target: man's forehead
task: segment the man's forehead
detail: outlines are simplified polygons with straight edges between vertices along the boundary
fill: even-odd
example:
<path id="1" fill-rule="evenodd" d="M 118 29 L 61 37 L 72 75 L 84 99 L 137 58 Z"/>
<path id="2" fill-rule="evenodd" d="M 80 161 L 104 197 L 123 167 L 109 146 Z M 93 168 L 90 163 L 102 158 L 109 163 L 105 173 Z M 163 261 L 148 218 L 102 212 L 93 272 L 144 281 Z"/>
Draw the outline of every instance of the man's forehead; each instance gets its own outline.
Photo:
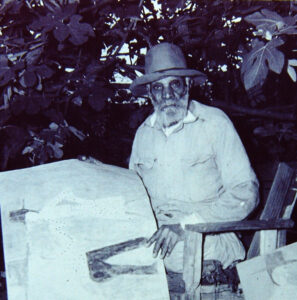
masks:
<path id="1" fill-rule="evenodd" d="M 180 76 L 165 76 L 160 79 L 153 82 L 152 83 L 152 84 L 159 83 L 165 84 L 170 82 L 174 80 L 178 80 L 183 81 L 184 79 L 184 77 Z"/>

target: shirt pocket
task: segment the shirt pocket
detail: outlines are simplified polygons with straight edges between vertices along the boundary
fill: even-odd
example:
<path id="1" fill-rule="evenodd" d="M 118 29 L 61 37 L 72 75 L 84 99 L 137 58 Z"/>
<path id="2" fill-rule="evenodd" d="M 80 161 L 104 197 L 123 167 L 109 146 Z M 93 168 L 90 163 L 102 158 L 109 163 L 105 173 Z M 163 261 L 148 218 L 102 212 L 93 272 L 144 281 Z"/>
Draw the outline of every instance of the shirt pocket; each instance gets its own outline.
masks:
<path id="1" fill-rule="evenodd" d="M 217 182 L 220 175 L 220 173 L 217 167 L 215 156 L 211 153 L 205 153 L 198 155 L 194 156 L 190 156 L 182 159 L 182 167 L 186 181 L 192 182 L 192 184 L 196 183 L 200 185 L 200 186 L 205 185 L 214 185 L 215 182 Z"/>
<path id="2" fill-rule="evenodd" d="M 150 157 L 143 157 L 145 158 L 141 158 L 136 161 L 135 164 L 137 171 L 141 174 L 148 172 L 152 170 L 157 160 L 156 158 Z"/>
<path id="3" fill-rule="evenodd" d="M 212 154 L 204 154 L 200 155 L 192 155 L 185 157 L 181 158 L 181 164 L 185 167 L 189 167 L 187 168 L 194 167 L 202 167 L 207 165 L 209 166 L 210 164 L 211 166 L 214 161 L 214 155 Z"/>

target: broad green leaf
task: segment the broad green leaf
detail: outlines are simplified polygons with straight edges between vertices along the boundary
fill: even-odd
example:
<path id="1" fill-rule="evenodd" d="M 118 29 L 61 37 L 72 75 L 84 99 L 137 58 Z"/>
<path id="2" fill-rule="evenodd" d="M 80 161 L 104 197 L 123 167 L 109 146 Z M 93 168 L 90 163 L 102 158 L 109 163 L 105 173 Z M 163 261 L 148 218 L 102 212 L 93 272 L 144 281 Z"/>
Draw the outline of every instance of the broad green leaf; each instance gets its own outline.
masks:
<path id="1" fill-rule="evenodd" d="M 10 104 L 10 108 L 13 114 L 15 115 L 19 115 L 23 112 L 26 107 L 26 100 L 25 96 L 22 97 L 18 95 L 14 97 L 13 98 Z"/>
<path id="2" fill-rule="evenodd" d="M 14 78 L 14 72 L 12 70 L 8 70 L 4 71 L 3 69 L 0 69 L 0 86 L 3 86 L 7 84 L 8 82 Z"/>
<path id="3" fill-rule="evenodd" d="M 287 16 L 283 17 L 284 21 L 285 21 L 286 25 L 290 26 L 291 25 L 295 25 L 295 24 L 297 21 L 297 20 L 296 14 L 294 18 L 294 16 Z"/>
<path id="4" fill-rule="evenodd" d="M 138 17 L 139 15 L 140 10 L 139 3 L 129 3 L 128 5 L 123 8 L 124 7 L 117 7 L 115 10 L 116 14 L 121 18 L 125 18 Z"/>
<path id="5" fill-rule="evenodd" d="M 105 87 L 100 87 L 96 86 L 90 94 L 88 98 L 88 102 L 92 108 L 96 111 L 102 111 L 105 106 L 105 101 L 107 101 L 110 96 L 111 98 L 114 94 L 113 90 L 110 89 Z"/>
<path id="6" fill-rule="evenodd" d="M 15 74 L 14 73 L 13 68 L 11 68 L 8 64 L 9 61 L 5 55 L 0 55 L 0 86 L 3 86 L 7 84 L 11 79 L 13 79 Z"/>
<path id="7" fill-rule="evenodd" d="M 295 69 L 291 66 L 289 64 L 287 68 L 287 72 L 294 83 L 295 81 L 296 83 L 296 73 Z"/>
<path id="8" fill-rule="evenodd" d="M 280 39 L 274 39 L 267 43 L 266 46 L 266 51 L 264 48 L 263 50 L 265 54 L 270 70 L 278 74 L 280 74 L 283 68 L 284 64 L 284 60 L 285 58 L 283 53 L 277 49 L 277 47 L 283 45 L 284 41 Z"/>
<path id="9" fill-rule="evenodd" d="M 297 23 L 296 25 L 297 19 L 295 14 L 295 17 L 291 16 L 284 17 L 285 25 L 284 27 L 279 30 L 277 34 L 282 34 L 293 35 L 297 34 Z"/>
<path id="10" fill-rule="evenodd" d="M 78 15 L 73 15 L 70 20 L 70 22 L 68 25 L 71 36 L 69 40 L 75 45 L 81 45 L 87 41 L 89 36 L 95 36 L 93 29 L 91 25 L 86 23 L 79 23 L 82 18 L 82 16 Z"/>
<path id="11" fill-rule="evenodd" d="M 36 84 L 37 80 L 35 73 L 30 71 L 25 71 L 23 76 L 24 78 L 24 82 L 26 87 L 32 87 Z"/>
<path id="12" fill-rule="evenodd" d="M 42 95 L 44 96 L 40 97 L 39 96 L 38 103 L 41 109 L 45 109 L 45 108 L 49 107 L 50 103 L 51 105 L 52 99 L 51 97 L 47 95 L 48 96 Z"/>
<path id="13" fill-rule="evenodd" d="M 31 64 L 35 64 L 39 58 L 41 54 L 43 51 L 43 47 L 40 47 L 36 49 L 28 52 L 26 56 L 26 62 L 31 65 Z"/>
<path id="14" fill-rule="evenodd" d="M 78 96 L 74 97 L 71 101 L 73 101 L 71 102 L 78 106 L 82 106 L 83 101 L 81 97 L 82 96 Z"/>
<path id="15" fill-rule="evenodd" d="M 0 68 L 3 67 L 9 68 L 8 67 L 8 59 L 6 55 L 0 55 Z"/>
<path id="16" fill-rule="evenodd" d="M 50 15 L 42 16 L 37 20 L 33 21 L 33 22 L 30 27 L 34 31 L 42 29 L 44 32 L 48 32 L 52 30 L 56 25 L 56 20 L 49 14 Z"/>
<path id="17" fill-rule="evenodd" d="M 62 20 L 68 19 L 68 18 L 76 13 L 77 7 L 77 3 L 72 3 L 65 5 L 62 7 L 61 7 L 56 6 L 59 8 L 55 10 L 55 15 L 57 19 Z M 70 2 L 69 0 L 68 2 Z"/>
<path id="18" fill-rule="evenodd" d="M 46 79 L 51 77 L 54 73 L 54 72 L 51 68 L 44 64 L 43 65 L 37 66 L 35 69 L 35 70 L 43 79 L 46 78 Z"/>
<path id="19" fill-rule="evenodd" d="M 69 35 L 69 30 L 68 26 L 63 24 L 64 23 L 59 23 L 56 27 L 53 32 L 55 38 L 60 42 L 64 41 Z"/>
<path id="20" fill-rule="evenodd" d="M 25 68 L 25 64 L 24 61 L 18 61 L 14 64 L 13 69 L 16 71 L 21 70 Z"/>
<path id="21" fill-rule="evenodd" d="M 63 156 L 63 150 L 59 148 L 63 146 L 62 144 L 60 147 L 60 143 L 59 145 L 56 141 L 55 144 L 49 143 L 46 144 L 51 147 L 54 152 L 54 157 L 58 159 L 61 159 Z"/>
<path id="22" fill-rule="evenodd" d="M 280 74 L 284 65 L 284 54 L 276 48 L 284 43 L 281 39 L 274 38 L 267 43 L 265 43 L 256 39 L 253 41 L 252 48 L 251 52 L 244 56 L 243 60 L 243 64 L 241 69 L 241 73 L 243 77 L 244 87 L 248 90 L 255 86 L 263 84 L 267 76 L 269 69 L 273 71 L 278 74 Z"/>
<path id="23" fill-rule="evenodd" d="M 7 90 L 3 93 L 4 99 L 4 105 L 8 106 L 8 102 L 10 101 L 12 95 L 12 91 L 11 86 L 9 86 L 5 89 Z"/>
<path id="24" fill-rule="evenodd" d="M 51 122 L 49 126 L 50 129 L 53 130 L 57 130 L 59 127 L 59 125 L 54 122 Z"/>
<path id="25" fill-rule="evenodd" d="M 12 95 L 12 91 L 11 86 L 8 86 L 7 89 L 6 93 L 7 93 L 8 100 L 10 100 L 10 99 Z"/>
<path id="26" fill-rule="evenodd" d="M 40 106 L 38 102 L 39 101 L 35 101 L 38 99 L 27 98 L 26 101 L 27 99 L 26 113 L 30 115 L 34 115 L 38 113 L 40 110 Z"/>
<path id="27" fill-rule="evenodd" d="M 293 66 L 297 66 L 297 59 L 289 59 L 288 62 L 289 65 Z"/>
<path id="28" fill-rule="evenodd" d="M 43 85 L 42 84 L 42 80 L 39 74 L 37 72 L 36 76 L 37 74 L 37 81 L 36 90 L 41 91 L 42 91 Z"/>
<path id="29" fill-rule="evenodd" d="M 297 26 L 289 26 L 285 27 L 280 30 L 278 31 L 280 32 L 275 33 L 278 35 L 283 34 L 292 35 L 296 35 L 297 33 Z"/>
<path id="30" fill-rule="evenodd" d="M 19 83 L 20 83 L 22 87 L 26 88 L 27 87 L 24 79 L 24 76 L 21 76 L 20 80 L 19 78 Z"/>
<path id="31" fill-rule="evenodd" d="M 245 17 L 244 19 L 248 22 L 254 25 L 255 25 L 258 30 L 269 31 L 272 33 L 284 27 L 285 26 L 285 22 L 283 18 L 275 12 L 271 11 L 267 9 L 262 9 L 261 12 L 256 12 L 252 14 Z"/>
<path id="32" fill-rule="evenodd" d="M 58 45 L 58 49 L 57 47 L 58 51 L 63 51 L 65 47 L 66 46 L 62 43 L 59 43 Z"/>
<path id="33" fill-rule="evenodd" d="M 30 146 L 27 146 L 23 149 L 22 154 L 23 155 L 28 154 L 33 152 L 34 150 L 34 148 Z"/>

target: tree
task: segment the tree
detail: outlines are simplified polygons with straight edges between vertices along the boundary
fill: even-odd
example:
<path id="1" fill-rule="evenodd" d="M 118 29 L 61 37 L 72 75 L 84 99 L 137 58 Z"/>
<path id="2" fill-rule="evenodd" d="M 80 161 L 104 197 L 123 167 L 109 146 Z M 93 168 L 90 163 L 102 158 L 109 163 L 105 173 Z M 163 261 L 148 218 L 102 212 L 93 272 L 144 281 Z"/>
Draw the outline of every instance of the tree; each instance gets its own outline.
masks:
<path id="1" fill-rule="evenodd" d="M 0 113 L 1 169 L 39 164 L 79 154 L 90 154 L 106 162 L 125 165 L 135 130 L 150 109 L 149 105 L 139 106 L 127 89 L 128 85 L 118 83 L 120 77 L 134 79 L 143 69 L 145 50 L 161 41 L 177 43 L 185 52 L 190 66 L 204 71 L 209 78 L 201 87 L 193 92 L 193 96 L 208 104 L 219 106 L 230 113 L 245 118 L 254 117 L 250 126 L 252 142 L 265 145 L 267 137 L 273 137 L 271 146 L 266 148 L 278 159 L 285 151 L 283 143 L 288 144 L 292 152 L 296 150 L 296 94 L 295 90 L 296 74 L 295 42 L 297 17 L 295 1 L 199 1 L 173 0 L 161 1 L 162 5 L 152 0 L 124 0 L 84 1 L 33 0 L 29 1 L 11 1 L 2 5 L 0 9 L 0 91 L 2 95 Z"/>

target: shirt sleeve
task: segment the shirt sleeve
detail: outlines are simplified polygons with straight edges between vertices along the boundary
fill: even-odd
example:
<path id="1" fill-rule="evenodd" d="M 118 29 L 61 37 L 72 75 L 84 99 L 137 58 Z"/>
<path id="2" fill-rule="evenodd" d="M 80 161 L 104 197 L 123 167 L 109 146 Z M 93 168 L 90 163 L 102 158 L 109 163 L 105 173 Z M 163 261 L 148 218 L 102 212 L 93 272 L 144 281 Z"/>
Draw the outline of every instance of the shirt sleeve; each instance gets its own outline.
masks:
<path id="1" fill-rule="evenodd" d="M 214 150 L 216 157 L 216 164 L 221 176 L 222 184 L 221 188 L 218 192 L 218 196 L 204 208 L 198 211 L 204 220 L 209 222 L 222 221 L 235 221 L 244 219 L 254 210 L 258 203 L 258 181 L 254 172 L 251 167 L 248 157 L 240 139 L 232 123 L 226 116 L 222 122 L 215 128 L 216 136 L 214 140 Z"/>
<path id="2" fill-rule="evenodd" d="M 138 136 L 137 131 L 133 142 L 132 149 L 129 161 L 129 169 L 132 170 L 136 171 L 135 169 L 135 165 L 138 149 Z"/>

